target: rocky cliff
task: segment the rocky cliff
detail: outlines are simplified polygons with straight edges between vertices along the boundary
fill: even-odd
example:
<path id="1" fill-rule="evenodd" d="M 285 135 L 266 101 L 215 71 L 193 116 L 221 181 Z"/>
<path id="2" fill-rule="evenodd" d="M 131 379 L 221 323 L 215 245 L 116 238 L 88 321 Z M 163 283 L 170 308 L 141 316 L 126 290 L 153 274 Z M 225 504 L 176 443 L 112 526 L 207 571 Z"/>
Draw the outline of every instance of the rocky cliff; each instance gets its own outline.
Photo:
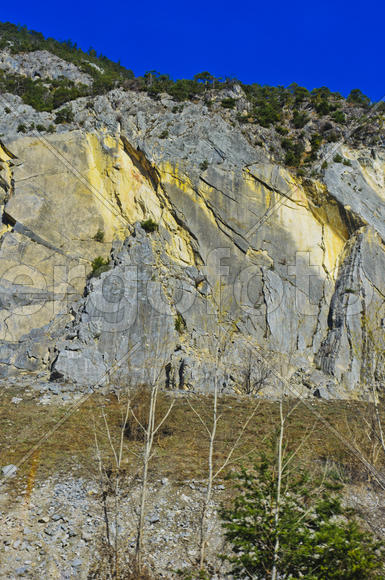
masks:
<path id="1" fill-rule="evenodd" d="M 104 95 L 77 98 L 71 102 L 71 116 L 49 133 L 57 112 L 37 111 L 9 92 L 0 97 L 1 287 L 1 325 L 0 366 L 2 376 L 23 373 L 76 383 L 81 388 L 104 384 L 145 383 L 157 375 L 167 389 L 211 390 L 216 379 L 223 391 L 257 391 L 272 396 L 283 386 L 294 394 L 350 398 L 365 397 L 374 384 L 383 385 L 385 265 L 385 155 L 380 118 L 361 121 L 360 129 L 370 128 L 360 140 L 352 140 L 355 118 L 336 142 L 324 140 L 315 157 L 313 136 L 321 122 L 312 114 L 302 134 L 310 160 L 305 172 L 285 166 L 282 145 L 275 130 L 241 122 L 238 116 L 247 115 L 247 100 L 241 87 L 236 85 L 207 102 L 207 95 L 181 104 L 164 92 L 155 99 L 145 93 L 117 88 Z M 19 67 L 19 74 L 51 77 L 58 66 L 42 51 L 31 58 L 0 55 L 0 68 Z M 90 83 L 81 71 L 63 61 L 60 70 L 76 82 Z M 225 98 L 235 104 L 232 110 L 220 105 Z"/>

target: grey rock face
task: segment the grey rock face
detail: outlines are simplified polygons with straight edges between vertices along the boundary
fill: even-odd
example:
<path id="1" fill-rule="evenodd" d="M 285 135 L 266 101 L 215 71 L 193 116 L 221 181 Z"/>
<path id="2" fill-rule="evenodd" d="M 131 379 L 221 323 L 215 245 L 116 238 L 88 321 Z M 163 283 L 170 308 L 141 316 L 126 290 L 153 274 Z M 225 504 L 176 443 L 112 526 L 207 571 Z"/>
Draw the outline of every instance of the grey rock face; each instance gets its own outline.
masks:
<path id="1" fill-rule="evenodd" d="M 245 133 L 231 125 L 218 110 L 209 111 L 202 102 L 185 104 L 182 109 L 169 98 L 153 101 L 146 95 L 116 90 L 95 99 L 92 113 L 83 98 L 71 103 L 76 122 L 43 139 L 15 136 L 14 126 L 0 119 L 9 138 L 1 151 L 0 183 L 4 214 L 0 253 L 2 269 L 0 371 L 4 376 L 21 371 L 49 370 L 53 379 L 74 382 L 78 387 L 95 388 L 106 385 L 149 382 L 160 376 L 165 388 L 212 390 L 215 380 L 222 390 L 261 392 L 268 397 L 285 390 L 328 398 L 365 396 L 371 376 L 379 384 L 383 375 L 382 350 L 382 297 L 385 293 L 383 238 L 383 193 L 385 162 L 382 151 L 341 149 L 351 166 L 330 162 L 323 181 L 301 182 L 286 169 L 270 161 L 264 148 L 252 146 Z M 109 260 L 109 269 L 98 276 L 90 277 L 94 258 Z M 149 232 L 138 225 L 151 219 L 157 227 Z M 14 274 L 31 275 L 33 269 L 33 285 Z M 71 130 L 81 122 L 83 130 Z"/>
<path id="2" fill-rule="evenodd" d="M 319 350 L 316 359 L 321 369 L 334 377 L 349 390 L 353 392 L 361 387 L 361 393 L 370 391 L 373 383 L 381 384 L 384 373 L 384 363 L 382 354 L 384 345 L 383 321 L 384 317 L 384 287 L 383 276 L 385 264 L 385 254 L 378 236 L 369 228 L 362 228 L 351 239 L 347 245 L 340 268 L 340 272 L 330 306 L 328 318 L 328 333 Z"/>
<path id="3" fill-rule="evenodd" d="M 56 79 L 64 77 L 76 83 L 81 83 L 87 85 L 93 84 L 91 76 L 81 72 L 73 63 L 68 62 L 45 50 L 40 50 L 31 52 L 14 54 L 12 55 L 5 51 L 0 51 L 0 69 L 10 73 L 15 73 L 27 76 L 33 79 L 41 78 Z"/>
<path id="4" fill-rule="evenodd" d="M 155 257 L 150 243 L 143 230 L 138 226 L 134 237 L 128 239 L 116 257 L 114 269 L 90 281 L 88 294 L 79 310 L 79 317 L 74 324 L 78 337 L 72 341 L 64 341 L 57 344 L 59 355 L 53 366 L 53 372 L 82 384 L 91 384 L 96 386 L 108 382 L 113 374 L 115 381 L 130 374 L 130 378 L 139 384 L 154 380 L 158 375 L 169 352 L 175 349 L 177 336 L 174 326 L 174 316 L 160 283 L 152 281 L 153 273 L 155 269 Z"/>
<path id="5" fill-rule="evenodd" d="M 384 187 L 384 166 L 385 156 L 383 150 L 350 153 L 350 166 L 346 166 L 340 163 L 331 163 L 325 171 L 325 183 L 329 191 L 348 212 L 356 216 L 357 222 L 363 225 L 368 224 L 376 231 L 383 240 L 385 239 L 385 211 L 383 191 Z"/>

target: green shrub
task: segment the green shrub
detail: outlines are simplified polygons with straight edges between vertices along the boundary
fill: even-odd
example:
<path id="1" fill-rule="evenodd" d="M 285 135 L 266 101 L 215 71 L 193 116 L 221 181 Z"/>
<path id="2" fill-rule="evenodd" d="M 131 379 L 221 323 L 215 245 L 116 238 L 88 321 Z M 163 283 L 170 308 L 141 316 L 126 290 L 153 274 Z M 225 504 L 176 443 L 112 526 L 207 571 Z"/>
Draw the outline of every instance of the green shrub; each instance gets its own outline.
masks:
<path id="1" fill-rule="evenodd" d="M 283 148 L 286 152 L 284 161 L 286 165 L 294 167 L 298 167 L 301 161 L 303 152 L 304 150 L 304 146 L 302 142 L 298 141 L 294 141 L 288 138 L 284 138 L 281 142 Z"/>
<path id="2" fill-rule="evenodd" d="M 292 122 L 295 128 L 298 129 L 302 129 L 307 123 L 309 119 L 307 115 L 296 110 L 293 113 L 293 117 Z"/>
<path id="3" fill-rule="evenodd" d="M 292 83 L 288 88 L 288 89 L 293 95 L 295 99 L 295 106 L 299 106 L 302 102 L 310 97 L 310 94 L 308 90 L 304 87 L 299 86 L 297 83 Z"/>
<path id="4" fill-rule="evenodd" d="M 45 126 L 41 124 L 37 124 L 36 126 L 36 130 L 39 132 L 44 132 L 46 131 L 46 127 Z"/>
<path id="5" fill-rule="evenodd" d="M 95 235 L 93 239 L 98 242 L 103 242 L 104 240 L 104 234 L 103 230 L 99 229 Z"/>
<path id="6" fill-rule="evenodd" d="M 333 161 L 336 163 L 341 163 L 343 162 L 343 158 L 340 154 L 336 154 L 333 158 Z"/>
<path id="7" fill-rule="evenodd" d="M 204 93 L 206 89 L 205 84 L 201 83 L 196 80 L 186 79 L 179 79 L 175 81 L 175 82 L 168 78 L 164 82 L 164 86 L 159 89 L 160 91 L 164 90 L 170 94 L 175 100 L 180 101 L 191 100 L 196 96 Z"/>
<path id="8" fill-rule="evenodd" d="M 21 133 L 25 133 L 27 132 L 27 128 L 25 124 L 21 123 L 20 123 L 17 128 L 17 132 Z"/>
<path id="9" fill-rule="evenodd" d="M 234 109 L 235 105 L 236 105 L 236 101 L 234 98 L 230 97 L 223 99 L 221 102 L 222 107 L 230 109 Z"/>
<path id="10" fill-rule="evenodd" d="M 317 158 L 317 154 L 319 150 L 323 140 L 322 136 L 318 134 L 313 134 L 310 140 L 311 146 L 311 151 L 309 157 L 311 160 L 315 160 Z"/>
<path id="11" fill-rule="evenodd" d="M 198 82 L 199 83 L 203 83 L 206 87 L 213 86 L 214 86 L 215 82 L 219 80 L 213 75 L 209 72 L 208 71 L 204 71 L 200 73 L 199 73 L 194 76 L 194 81 Z"/>
<path id="12" fill-rule="evenodd" d="M 352 166 L 352 164 L 350 160 L 348 159 L 344 159 L 343 162 L 344 165 L 347 166 Z"/>
<path id="13" fill-rule="evenodd" d="M 149 218 L 146 220 L 141 222 L 141 226 L 147 233 L 151 233 L 157 231 L 159 228 L 158 224 L 151 218 Z"/>
<path id="14" fill-rule="evenodd" d="M 289 131 L 288 130 L 287 128 L 281 125 L 277 125 L 275 128 L 275 129 L 279 135 L 283 136 L 287 135 Z"/>
<path id="15" fill-rule="evenodd" d="M 63 109 L 59 110 L 56 114 L 55 121 L 54 119 L 55 124 L 70 123 L 74 121 L 74 115 L 72 110 L 71 107 L 64 107 Z"/>
<path id="16" fill-rule="evenodd" d="M 330 142 L 336 142 L 340 139 L 339 138 L 336 132 L 332 131 L 327 136 L 327 141 Z"/>
<path id="17" fill-rule="evenodd" d="M 335 110 L 337 111 L 333 112 L 331 116 L 334 121 L 339 124 L 341 124 L 345 123 L 346 118 L 344 112 L 340 110 Z"/>
<path id="18" fill-rule="evenodd" d="M 54 125 L 52 124 L 50 124 L 47 129 L 48 134 L 49 133 L 53 133 L 56 132 L 56 129 Z"/>
<path id="19" fill-rule="evenodd" d="M 169 134 L 168 130 L 164 130 L 159 136 L 160 139 L 164 139 L 168 138 Z"/>
<path id="20" fill-rule="evenodd" d="M 326 115 L 331 111 L 331 107 L 328 101 L 324 99 L 322 99 L 316 106 L 316 111 L 320 116 Z"/>
<path id="21" fill-rule="evenodd" d="M 25 79 L 22 85 L 21 94 L 23 102 L 31 106 L 38 111 L 52 111 L 52 95 L 50 87 L 45 85 L 42 81 L 33 81 L 30 79 Z"/>
<path id="22" fill-rule="evenodd" d="M 255 115 L 259 124 L 266 128 L 273 124 L 278 123 L 281 119 L 281 111 L 274 104 L 268 103 L 263 103 L 257 106 L 254 112 Z"/>
<path id="23" fill-rule="evenodd" d="M 370 98 L 365 95 L 364 95 L 360 89 L 353 89 L 350 93 L 347 99 L 348 102 L 367 107 L 370 103 Z"/>
<path id="24" fill-rule="evenodd" d="M 185 329 L 186 325 L 185 321 L 183 317 L 180 313 L 177 313 L 177 315 L 175 321 L 175 330 L 180 334 L 182 334 Z"/>
<path id="25" fill-rule="evenodd" d="M 197 570 L 193 567 L 187 567 L 189 568 L 177 569 L 176 572 L 177 576 L 183 580 L 210 580 L 212 576 L 204 570 Z"/>
<path id="26" fill-rule="evenodd" d="M 209 165 L 207 160 L 203 160 L 205 161 L 201 162 L 199 168 L 200 166 L 201 171 L 203 171 L 207 170 L 207 169 Z"/>
<path id="27" fill-rule="evenodd" d="M 300 158 L 298 157 L 294 151 L 290 150 L 288 151 L 287 151 L 285 155 L 284 162 L 287 165 L 291 167 L 295 167 L 299 166 L 300 162 Z"/>
<path id="28" fill-rule="evenodd" d="M 310 580 L 325 579 L 366 580 L 383 577 L 384 549 L 371 533 L 360 529 L 351 510 L 342 507 L 341 486 L 330 480 L 312 481 L 307 472 L 286 459 L 285 464 L 290 464 L 290 469 L 283 468 L 281 483 L 282 494 L 278 505 L 277 499 L 278 481 L 275 457 L 263 455 L 253 470 L 243 469 L 233 476 L 237 492 L 231 507 L 221 512 L 225 536 L 232 548 L 232 555 L 222 556 L 232 564 L 233 578 L 268 578 L 275 565 L 278 578 L 304 578 Z"/>
<path id="29" fill-rule="evenodd" d="M 11 109 L 9 107 L 5 107 L 4 112 L 7 114 L 11 113 Z"/>
<path id="30" fill-rule="evenodd" d="M 90 276 L 91 277 L 98 277 L 104 272 L 109 270 L 110 268 L 109 261 L 110 263 L 109 259 L 105 259 L 101 256 L 97 256 L 92 262 L 91 267 L 92 265 L 92 270 Z"/>

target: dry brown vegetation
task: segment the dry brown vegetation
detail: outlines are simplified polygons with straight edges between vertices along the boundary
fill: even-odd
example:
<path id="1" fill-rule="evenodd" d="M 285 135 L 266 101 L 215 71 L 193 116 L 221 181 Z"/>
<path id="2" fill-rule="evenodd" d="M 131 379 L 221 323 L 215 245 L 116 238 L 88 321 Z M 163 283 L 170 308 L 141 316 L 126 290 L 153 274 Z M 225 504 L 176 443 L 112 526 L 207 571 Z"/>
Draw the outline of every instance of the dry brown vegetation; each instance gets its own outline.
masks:
<path id="1" fill-rule="evenodd" d="M 301 457 L 312 469 L 323 466 L 326 461 L 332 464 L 336 474 L 345 481 L 354 482 L 365 481 L 371 477 L 360 458 L 364 457 L 380 471 L 384 466 L 385 460 L 376 431 L 375 415 L 372 404 L 358 402 L 309 400 L 300 404 L 292 414 L 287 425 L 286 440 L 288 450 L 296 448 L 301 440 Z M 96 470 L 94 435 L 96 431 L 105 462 L 110 460 L 113 470 L 113 462 L 102 415 L 103 410 L 109 424 L 111 435 L 118 441 L 126 404 L 126 397 L 112 394 L 105 397 L 94 393 L 19 468 L 17 480 L 23 485 L 33 468 L 35 480 L 43 480 L 49 475 L 64 473 L 93 478 Z M 211 397 L 203 395 L 177 396 L 174 408 L 155 438 L 155 453 L 150 466 L 150 478 L 170 477 L 175 482 L 206 477 L 208 445 L 207 434 L 203 431 L 201 423 L 186 400 L 188 396 L 198 412 L 210 422 Z M 16 405 L 9 401 L 16 393 L 8 391 L 2 393 L 0 403 L 0 465 L 17 464 L 41 437 L 47 431 L 68 412 L 68 405 L 52 404 L 45 406 L 37 404 L 37 395 L 31 394 Z M 217 408 L 221 418 L 218 424 L 214 460 L 218 465 L 225 459 L 241 428 L 255 405 L 255 397 L 221 397 Z M 277 402 L 262 400 L 257 413 L 247 427 L 234 459 L 246 464 L 267 447 L 278 424 L 279 407 Z M 136 421 L 130 420 L 126 429 L 125 447 L 137 453 L 143 449 L 142 435 Z M 143 388 L 132 394 L 131 403 L 139 421 L 145 421 L 149 393 Z M 161 392 L 158 399 L 157 414 L 163 416 L 174 394 Z M 129 452 L 124 454 L 123 469 L 130 473 L 136 472 L 135 456 Z"/>
<path id="2" fill-rule="evenodd" d="M 175 489 L 183 489 L 190 480 L 202 481 L 202 509 L 199 545 L 201 557 L 194 568 L 204 569 L 206 562 L 206 535 L 204 506 L 208 507 L 211 498 L 206 494 L 214 482 L 219 483 L 231 469 L 251 465 L 263 451 L 270 451 L 272 440 L 276 443 L 280 424 L 280 402 L 258 399 L 254 396 L 223 396 L 216 399 L 211 395 L 164 391 L 158 391 L 153 420 L 148 412 L 155 389 L 143 386 L 135 390 L 105 395 L 94 393 L 75 403 L 63 403 L 59 396 L 51 395 L 49 404 L 43 406 L 40 395 L 28 389 L 7 388 L 0 393 L 0 465 L 19 464 L 17 476 L 12 478 L 7 486 L 9 499 L 22 493 L 27 501 L 35 487 L 49 479 L 79 477 L 96 485 L 99 490 L 100 510 L 104 514 L 105 530 L 98 540 L 98 555 L 90 570 L 89 578 L 151 579 L 152 572 L 147 567 L 146 552 L 147 546 L 138 540 L 144 537 L 147 484 L 167 476 Z M 313 473 L 326 473 L 347 484 L 347 489 L 368 489 L 375 493 L 378 485 L 385 489 L 383 474 L 385 458 L 379 427 L 380 422 L 385 425 L 385 413 L 371 404 L 360 402 L 284 399 L 282 412 L 286 414 L 283 453 L 295 452 L 296 459 Z M 127 550 L 126 539 L 110 531 L 119 527 L 121 500 L 135 489 L 141 490 L 143 520 L 136 521 L 139 512 L 135 507 L 132 529 L 137 530 L 137 550 Z M 378 533 L 377 512 L 358 504 L 358 511 L 365 526 Z M 226 485 L 226 493 L 221 496 L 222 505 L 228 505 L 236 491 Z M 215 440 L 210 448 L 210 434 L 216 416 Z M 152 444 L 148 448 L 149 422 L 155 435 Z M 11 400 L 16 395 L 22 398 L 16 404 Z"/>

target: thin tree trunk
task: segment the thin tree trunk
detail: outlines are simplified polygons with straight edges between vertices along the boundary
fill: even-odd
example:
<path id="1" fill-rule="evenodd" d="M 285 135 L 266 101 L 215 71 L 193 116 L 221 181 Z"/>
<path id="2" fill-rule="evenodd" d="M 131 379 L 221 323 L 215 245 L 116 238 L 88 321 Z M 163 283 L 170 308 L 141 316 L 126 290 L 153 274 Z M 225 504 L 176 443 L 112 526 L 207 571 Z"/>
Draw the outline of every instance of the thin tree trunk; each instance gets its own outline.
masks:
<path id="1" fill-rule="evenodd" d="M 272 580 L 276 580 L 277 576 L 277 572 L 278 556 L 280 544 L 280 539 L 278 530 L 279 526 L 280 508 L 281 496 L 282 474 L 282 455 L 283 443 L 284 425 L 284 421 L 282 403 L 282 398 L 280 404 L 280 431 L 278 445 L 278 460 L 277 464 L 278 474 L 276 501 L 274 524 L 276 537 L 274 549 L 273 561 L 272 574 Z"/>
<path id="2" fill-rule="evenodd" d="M 136 545 L 136 559 L 139 573 L 142 569 L 143 538 L 143 534 L 145 517 L 146 498 L 147 494 L 148 474 L 149 461 L 150 461 L 155 428 L 155 415 L 157 392 L 158 387 L 156 385 L 152 387 L 151 394 L 147 428 L 145 431 L 145 446 L 143 458 L 142 486 L 141 490 L 140 507 Z"/>
<path id="3" fill-rule="evenodd" d="M 384 435 L 381 418 L 380 416 L 378 404 L 378 399 L 376 390 L 374 384 L 372 384 L 373 398 L 375 410 L 376 418 L 378 426 L 382 450 L 385 452 L 385 442 Z"/>
<path id="4" fill-rule="evenodd" d="M 205 560 L 207 539 L 207 512 L 211 501 L 213 481 L 214 472 L 213 461 L 214 445 L 215 441 L 218 417 L 217 416 L 218 393 L 217 384 L 217 376 L 215 375 L 214 395 L 213 412 L 213 423 L 210 437 L 208 463 L 208 475 L 207 490 L 203 505 L 200 526 L 200 557 L 199 561 L 200 569 L 203 569 Z"/>

